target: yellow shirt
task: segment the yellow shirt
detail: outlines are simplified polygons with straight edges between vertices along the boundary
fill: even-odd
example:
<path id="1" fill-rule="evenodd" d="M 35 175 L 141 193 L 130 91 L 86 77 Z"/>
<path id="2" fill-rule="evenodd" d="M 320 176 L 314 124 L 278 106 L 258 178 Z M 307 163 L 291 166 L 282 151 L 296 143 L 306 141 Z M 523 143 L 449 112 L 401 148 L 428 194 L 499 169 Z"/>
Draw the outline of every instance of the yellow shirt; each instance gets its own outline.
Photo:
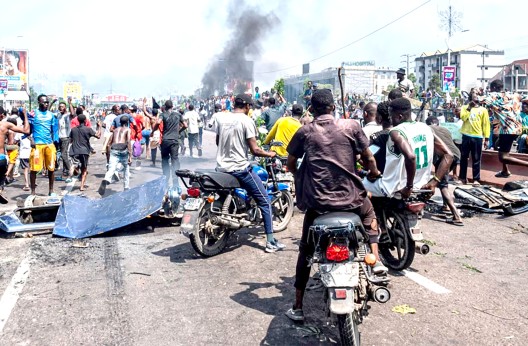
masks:
<path id="1" fill-rule="evenodd" d="M 474 107 L 469 111 L 467 110 L 468 106 L 466 105 L 461 108 L 461 113 L 460 117 L 463 122 L 460 132 L 465 135 L 472 137 L 484 138 L 488 138 L 490 134 L 490 127 L 489 114 L 486 108 L 482 107 Z"/>
<path id="2" fill-rule="evenodd" d="M 268 134 L 263 144 L 269 144 L 273 140 L 283 143 L 283 146 L 277 147 L 275 146 L 271 147 L 271 150 L 276 152 L 278 156 L 285 157 L 289 155 L 286 149 L 292 138 L 297 131 L 302 125 L 298 120 L 292 117 L 284 117 L 278 119 Z"/>

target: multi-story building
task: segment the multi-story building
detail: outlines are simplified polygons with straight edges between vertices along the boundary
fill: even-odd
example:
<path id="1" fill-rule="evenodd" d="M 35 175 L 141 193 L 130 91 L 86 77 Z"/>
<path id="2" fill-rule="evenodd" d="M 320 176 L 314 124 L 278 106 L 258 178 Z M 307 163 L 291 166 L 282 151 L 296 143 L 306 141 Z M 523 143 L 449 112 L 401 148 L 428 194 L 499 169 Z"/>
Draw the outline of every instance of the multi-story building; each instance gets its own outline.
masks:
<path id="1" fill-rule="evenodd" d="M 493 50 L 483 45 L 476 45 L 462 49 L 451 50 L 450 55 L 450 64 L 447 63 L 448 55 L 447 51 L 438 51 L 431 53 L 424 53 L 419 57 L 415 59 L 415 73 L 418 83 L 425 91 L 429 86 L 429 82 L 434 74 L 438 74 L 442 79 L 442 68 L 447 65 L 456 67 L 455 88 L 468 91 L 473 87 L 481 87 L 485 88 L 495 75 L 501 71 L 504 65 L 504 51 Z"/>
<path id="2" fill-rule="evenodd" d="M 498 79 L 502 80 L 504 84 L 504 88 L 511 91 L 524 92 L 528 92 L 528 59 L 524 59 L 520 60 L 516 60 L 509 64 L 505 65 L 499 73 L 491 79 Z"/>
<path id="3" fill-rule="evenodd" d="M 377 68 L 374 61 L 364 61 L 360 62 L 343 63 L 342 66 L 344 92 L 352 94 L 373 95 L 379 95 L 388 89 L 389 85 L 395 85 L 396 81 L 396 70 L 384 67 L 382 68 Z M 334 91 L 340 90 L 338 68 L 329 68 L 320 72 L 288 77 L 285 80 L 285 96 L 287 100 L 301 102 L 305 84 L 309 80 L 320 85 L 327 87 Z"/>

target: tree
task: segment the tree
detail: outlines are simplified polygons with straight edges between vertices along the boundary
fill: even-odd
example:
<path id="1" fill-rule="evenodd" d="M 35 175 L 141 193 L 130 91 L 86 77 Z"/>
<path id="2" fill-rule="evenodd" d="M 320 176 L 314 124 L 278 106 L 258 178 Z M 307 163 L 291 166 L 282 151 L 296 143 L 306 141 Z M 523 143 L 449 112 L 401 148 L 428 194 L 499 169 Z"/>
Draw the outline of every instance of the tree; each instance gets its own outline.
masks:
<path id="1" fill-rule="evenodd" d="M 441 88 L 441 84 L 440 75 L 438 74 L 434 74 L 431 77 L 430 81 L 429 79 L 429 87 L 431 90 L 432 91 L 442 92 Z"/>

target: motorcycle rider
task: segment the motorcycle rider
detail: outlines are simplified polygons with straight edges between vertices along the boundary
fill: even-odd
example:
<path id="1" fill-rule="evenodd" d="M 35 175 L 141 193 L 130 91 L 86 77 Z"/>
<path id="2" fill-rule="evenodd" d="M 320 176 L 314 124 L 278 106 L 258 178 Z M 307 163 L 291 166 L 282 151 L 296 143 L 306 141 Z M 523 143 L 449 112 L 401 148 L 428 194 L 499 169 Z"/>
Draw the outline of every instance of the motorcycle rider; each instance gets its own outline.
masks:
<path id="1" fill-rule="evenodd" d="M 374 197 L 393 197 L 398 191 L 404 199 L 411 195 L 413 189 L 429 189 L 433 194 L 435 188 L 448 171 L 453 159 L 453 155 L 446 145 L 425 123 L 412 121 L 411 102 L 406 98 L 398 98 L 390 102 L 389 111 L 394 128 L 390 131 L 387 143 L 386 162 L 383 177 L 380 173 L 375 181 L 367 178 L 363 179 L 364 186 Z M 439 167 L 431 179 L 431 172 L 434 154 L 439 157 Z"/>
<path id="2" fill-rule="evenodd" d="M 287 157 L 288 153 L 287 153 L 286 149 L 296 131 L 303 125 L 300 122 L 300 118 L 303 113 L 303 106 L 299 104 L 294 104 L 292 107 L 292 116 L 287 116 L 279 118 L 265 138 L 264 144 L 269 144 L 273 140 L 280 142 L 284 145 L 280 146 L 274 146 L 269 149 L 274 151 L 281 157 Z"/>
<path id="3" fill-rule="evenodd" d="M 372 252 L 378 260 L 372 270 L 379 275 L 388 269 L 379 261 L 378 244 L 379 233 L 375 212 L 359 177 L 355 174 L 356 156 L 360 154 L 371 178 L 380 174 L 376 167 L 374 158 L 369 148 L 369 141 L 357 121 L 350 119 L 334 119 L 335 106 L 332 92 L 326 88 L 312 92 L 310 111 L 314 116 L 313 122 L 300 128 L 293 137 L 288 147 L 288 169 L 295 174 L 297 207 L 302 210 L 306 210 L 296 269 L 296 278 L 295 282 L 296 294 L 295 305 L 285 313 L 290 319 L 298 321 L 304 320 L 302 306 L 305 289 L 310 275 L 309 259 L 313 254 L 315 249 L 314 238 L 309 236 L 309 229 L 315 219 L 322 214 L 333 211 L 350 211 L 359 215 L 368 234 Z M 303 162 L 297 171 L 296 163 L 298 158 L 303 158 Z"/>
<path id="4" fill-rule="evenodd" d="M 238 94 L 234 101 L 234 110 L 230 113 L 225 113 L 217 117 L 212 123 L 216 134 L 217 154 L 216 158 L 217 162 L 217 171 L 228 173 L 237 178 L 240 184 L 256 202 L 261 212 L 267 239 L 265 251 L 271 253 L 286 247 L 273 236 L 272 210 L 267 191 L 258 175 L 253 172 L 247 153 L 249 149 L 253 155 L 261 157 L 272 157 L 276 156 L 276 152 L 269 152 L 259 148 L 256 141 L 257 131 L 255 124 L 248 115 L 250 107 L 253 103 L 252 99 L 249 95 L 243 94 Z"/>

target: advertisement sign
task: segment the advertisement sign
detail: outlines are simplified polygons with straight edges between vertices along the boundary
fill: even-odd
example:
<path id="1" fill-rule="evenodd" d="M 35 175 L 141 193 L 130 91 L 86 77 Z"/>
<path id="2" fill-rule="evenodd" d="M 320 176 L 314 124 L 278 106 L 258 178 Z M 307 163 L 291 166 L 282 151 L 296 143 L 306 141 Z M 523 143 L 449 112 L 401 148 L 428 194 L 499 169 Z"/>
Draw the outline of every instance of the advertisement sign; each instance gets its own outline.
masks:
<path id="1" fill-rule="evenodd" d="M 454 89 L 455 85 L 456 73 L 456 67 L 454 66 L 445 66 L 443 69 L 443 88 L 442 88 L 444 92 L 447 92 L 453 89 Z"/>
<path id="2" fill-rule="evenodd" d="M 8 49 L 0 51 L 0 79 L 7 80 L 7 100 L 27 100 L 28 96 L 27 92 L 29 91 L 28 80 L 28 50 L 15 50 Z"/>
<path id="3" fill-rule="evenodd" d="M 66 100 L 70 97 L 75 100 L 79 100 L 82 99 L 82 86 L 80 82 L 67 82 L 63 84 L 63 98 Z"/>
<path id="4" fill-rule="evenodd" d="M 120 94 L 112 94 L 106 96 L 103 101 L 106 102 L 128 102 L 128 96 Z"/>
<path id="5" fill-rule="evenodd" d="M 0 94 L 6 94 L 8 86 L 8 80 L 6 79 L 0 79 Z"/>

